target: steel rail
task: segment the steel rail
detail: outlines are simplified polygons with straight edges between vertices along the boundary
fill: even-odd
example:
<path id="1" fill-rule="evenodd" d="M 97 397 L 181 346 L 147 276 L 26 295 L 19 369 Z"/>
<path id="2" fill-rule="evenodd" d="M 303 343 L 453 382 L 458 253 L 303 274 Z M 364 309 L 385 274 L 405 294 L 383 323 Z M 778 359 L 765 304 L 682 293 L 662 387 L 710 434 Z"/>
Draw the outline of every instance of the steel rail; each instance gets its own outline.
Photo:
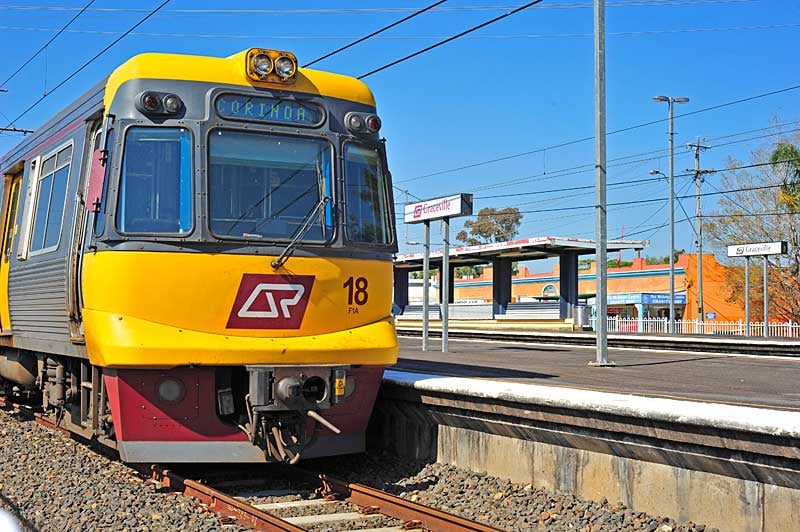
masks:
<path id="1" fill-rule="evenodd" d="M 156 481 L 162 486 L 181 492 L 185 495 L 199 500 L 215 513 L 221 514 L 234 518 L 236 523 L 251 527 L 257 531 L 272 531 L 305 532 L 305 529 L 288 522 L 223 493 L 216 489 L 193 480 L 187 479 L 172 471 L 156 466 L 151 466 L 151 478 Z"/>
<path id="2" fill-rule="evenodd" d="M 347 502 L 366 508 L 373 508 L 378 512 L 403 521 L 409 525 L 417 526 L 425 530 L 436 532 L 463 532 L 467 531 L 484 532 L 498 532 L 498 529 L 444 512 L 418 503 L 407 500 L 367 486 L 338 479 L 324 474 L 320 474 L 294 467 L 290 471 L 304 476 L 309 479 L 315 478 L 321 481 L 324 489 L 323 495 L 336 494 L 342 497 Z"/>

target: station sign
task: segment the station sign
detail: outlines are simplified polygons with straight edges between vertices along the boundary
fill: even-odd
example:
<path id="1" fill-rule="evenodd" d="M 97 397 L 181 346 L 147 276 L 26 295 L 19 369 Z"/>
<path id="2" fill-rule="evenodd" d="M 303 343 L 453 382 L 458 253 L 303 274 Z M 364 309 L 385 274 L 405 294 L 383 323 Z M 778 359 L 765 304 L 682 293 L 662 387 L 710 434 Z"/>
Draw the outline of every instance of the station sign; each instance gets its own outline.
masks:
<path id="1" fill-rule="evenodd" d="M 473 211 L 473 198 L 472 194 L 463 193 L 446 197 L 431 199 L 412 204 L 405 205 L 404 218 L 405 223 L 418 223 L 431 220 L 471 215 Z"/>
<path id="2" fill-rule="evenodd" d="M 782 255 L 788 253 L 788 244 L 785 240 L 781 242 L 757 243 L 734 245 L 727 247 L 727 257 L 733 257 L 765 256 L 768 255 Z"/>

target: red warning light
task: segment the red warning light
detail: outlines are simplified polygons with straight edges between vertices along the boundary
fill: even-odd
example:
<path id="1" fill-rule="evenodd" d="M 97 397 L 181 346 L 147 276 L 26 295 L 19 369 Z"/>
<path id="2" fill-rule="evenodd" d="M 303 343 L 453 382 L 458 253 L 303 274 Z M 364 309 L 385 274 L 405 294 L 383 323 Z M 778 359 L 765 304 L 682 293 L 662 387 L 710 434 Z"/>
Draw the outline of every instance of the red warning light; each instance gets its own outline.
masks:
<path id="1" fill-rule="evenodd" d="M 142 105 L 146 111 L 154 112 L 159 110 L 160 106 L 160 99 L 155 95 L 150 93 L 146 93 L 142 99 Z"/>
<path id="2" fill-rule="evenodd" d="M 380 129 L 381 125 L 381 120 L 377 116 L 373 115 L 367 118 L 366 124 L 368 129 L 372 132 L 376 132 Z"/>

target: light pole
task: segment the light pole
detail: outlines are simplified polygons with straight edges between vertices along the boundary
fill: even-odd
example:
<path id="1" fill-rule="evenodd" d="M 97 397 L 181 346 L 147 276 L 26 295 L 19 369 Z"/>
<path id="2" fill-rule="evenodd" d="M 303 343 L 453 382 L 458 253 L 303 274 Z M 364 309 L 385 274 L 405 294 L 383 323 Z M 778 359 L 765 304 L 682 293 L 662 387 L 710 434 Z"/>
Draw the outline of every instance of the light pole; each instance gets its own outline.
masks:
<path id="1" fill-rule="evenodd" d="M 675 330 L 675 320 L 674 297 L 675 293 L 674 272 L 674 248 L 675 250 L 674 233 L 674 149 L 673 104 L 678 103 L 687 103 L 690 98 L 682 97 L 654 96 L 653 100 L 659 102 L 668 102 L 669 142 L 669 226 L 670 231 L 669 244 L 669 313 L 668 328 L 669 332 L 674 334 Z"/>

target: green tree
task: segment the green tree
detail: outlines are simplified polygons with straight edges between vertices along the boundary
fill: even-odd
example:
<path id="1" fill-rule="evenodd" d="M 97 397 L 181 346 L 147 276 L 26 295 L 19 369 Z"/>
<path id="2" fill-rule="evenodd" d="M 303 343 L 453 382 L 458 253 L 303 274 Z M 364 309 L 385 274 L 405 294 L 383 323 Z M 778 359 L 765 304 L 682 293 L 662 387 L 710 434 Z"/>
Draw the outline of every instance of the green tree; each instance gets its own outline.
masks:
<path id="1" fill-rule="evenodd" d="M 645 263 L 649 265 L 668 264 L 669 262 L 669 256 L 664 256 L 660 257 L 656 256 L 649 257 L 645 257 Z M 685 253 L 685 249 L 681 249 L 679 250 L 673 250 L 673 260 L 676 264 L 680 255 Z"/>
<path id="2" fill-rule="evenodd" d="M 779 142 L 770 157 L 773 171 L 777 176 L 782 178 L 782 186 L 780 189 L 778 197 L 780 203 L 784 204 L 792 212 L 796 212 L 800 211 L 800 149 L 796 146 L 788 142 Z"/>
<path id="3" fill-rule="evenodd" d="M 711 211 L 703 228 L 707 236 L 706 241 L 717 253 L 718 260 L 733 267 L 729 270 L 727 281 L 731 289 L 731 301 L 744 301 L 744 271 L 742 259 L 729 259 L 725 251 L 728 245 L 788 240 L 791 244 L 788 255 L 769 256 L 769 298 L 771 315 L 785 319 L 800 320 L 800 189 L 800 159 L 797 146 L 800 142 L 800 134 L 781 137 L 775 145 L 765 145 L 753 151 L 748 161 L 739 161 L 729 157 L 728 165 L 730 169 L 723 174 L 719 190 L 738 190 L 720 195 L 716 211 Z M 762 319 L 763 293 L 760 267 L 751 268 L 751 309 L 753 320 Z M 760 164 L 760 166 L 744 169 L 735 169 L 746 164 Z"/>
<path id="4" fill-rule="evenodd" d="M 464 228 L 456 235 L 456 239 L 468 245 L 475 245 L 496 242 L 503 242 L 511 240 L 518 235 L 518 230 L 523 216 L 517 208 L 509 207 L 503 209 L 487 208 L 480 209 L 478 214 L 474 220 L 467 220 L 464 224 Z"/>
<path id="5" fill-rule="evenodd" d="M 487 208 L 481 209 L 474 220 L 467 220 L 464 224 L 464 228 L 456 235 L 455 239 L 468 245 L 476 245 L 488 243 L 509 241 L 518 235 L 518 230 L 523 216 L 517 208 L 508 207 L 503 209 Z M 482 275 L 482 268 L 478 266 L 464 266 L 457 269 L 456 275 L 462 277 L 476 277 Z M 513 275 L 518 273 L 518 266 L 516 262 L 512 264 Z"/>

